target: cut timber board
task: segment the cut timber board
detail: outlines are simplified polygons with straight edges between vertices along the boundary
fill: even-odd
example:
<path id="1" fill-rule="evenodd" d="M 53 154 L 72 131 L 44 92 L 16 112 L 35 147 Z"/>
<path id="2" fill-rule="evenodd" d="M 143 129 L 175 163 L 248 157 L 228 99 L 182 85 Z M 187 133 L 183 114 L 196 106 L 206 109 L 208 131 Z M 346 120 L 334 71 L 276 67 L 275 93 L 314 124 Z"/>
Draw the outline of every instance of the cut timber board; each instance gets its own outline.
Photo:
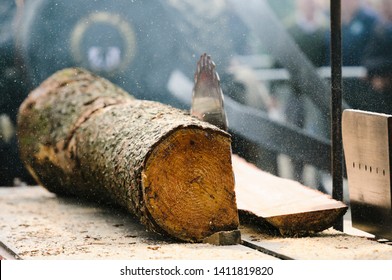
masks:
<path id="1" fill-rule="evenodd" d="M 261 170 L 237 156 L 233 154 L 232 161 L 235 176 L 236 188 L 237 207 L 241 211 L 249 214 L 255 218 L 267 222 L 278 229 L 281 234 L 299 236 L 321 231 L 332 226 L 339 217 L 343 216 L 348 207 L 342 202 L 334 200 L 328 195 L 302 185 L 294 181 L 277 177 Z"/>

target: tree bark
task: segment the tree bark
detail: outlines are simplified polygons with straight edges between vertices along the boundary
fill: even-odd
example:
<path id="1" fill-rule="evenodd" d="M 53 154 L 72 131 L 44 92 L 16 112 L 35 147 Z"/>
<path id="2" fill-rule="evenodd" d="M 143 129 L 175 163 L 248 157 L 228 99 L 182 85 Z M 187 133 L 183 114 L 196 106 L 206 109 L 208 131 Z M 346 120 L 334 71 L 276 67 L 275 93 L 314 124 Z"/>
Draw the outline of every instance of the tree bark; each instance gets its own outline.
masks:
<path id="1" fill-rule="evenodd" d="M 18 119 L 18 133 L 21 158 L 30 172 L 38 182 L 49 190 L 60 195 L 74 195 L 90 199 L 113 202 L 127 209 L 133 214 L 150 230 L 185 241 L 198 242 L 216 232 L 237 229 L 239 224 L 234 187 L 234 179 L 231 162 L 231 142 L 230 135 L 214 126 L 199 120 L 182 111 L 156 102 L 137 100 L 108 81 L 82 69 L 70 68 L 55 73 L 30 94 L 20 107 Z"/>

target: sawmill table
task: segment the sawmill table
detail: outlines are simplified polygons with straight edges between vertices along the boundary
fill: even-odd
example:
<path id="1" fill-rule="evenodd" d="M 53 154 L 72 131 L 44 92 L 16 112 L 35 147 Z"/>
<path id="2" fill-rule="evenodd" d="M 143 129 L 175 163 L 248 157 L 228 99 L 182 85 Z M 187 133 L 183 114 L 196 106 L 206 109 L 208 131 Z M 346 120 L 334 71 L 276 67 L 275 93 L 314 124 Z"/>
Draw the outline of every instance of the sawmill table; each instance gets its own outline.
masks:
<path id="1" fill-rule="evenodd" d="M 137 220 L 122 210 L 80 201 L 76 199 L 64 198 L 59 197 L 38 186 L 32 187 L 0 187 L 0 255 L 4 258 L 13 258 L 12 253 L 6 250 L 11 250 L 23 259 L 137 259 L 141 260 L 156 259 L 258 259 L 262 260 L 275 259 L 350 259 L 392 259 L 392 246 L 380 243 L 364 236 L 356 236 L 329 229 L 310 237 L 298 238 L 287 238 L 272 236 L 261 229 L 252 228 L 248 226 L 241 226 L 243 244 L 228 246 L 216 246 L 208 244 L 194 244 L 177 242 L 147 231 Z"/>

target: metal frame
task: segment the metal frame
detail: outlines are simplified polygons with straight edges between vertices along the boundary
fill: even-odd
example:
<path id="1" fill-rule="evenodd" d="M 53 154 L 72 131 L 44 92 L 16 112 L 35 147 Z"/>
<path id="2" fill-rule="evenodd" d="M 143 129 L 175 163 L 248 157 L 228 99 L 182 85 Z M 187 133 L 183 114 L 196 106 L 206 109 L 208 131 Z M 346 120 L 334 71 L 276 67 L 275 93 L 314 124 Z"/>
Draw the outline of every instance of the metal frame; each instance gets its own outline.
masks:
<path id="1" fill-rule="evenodd" d="M 331 22 L 330 21 L 331 30 L 331 116 L 331 162 L 332 168 L 331 172 L 333 185 L 332 190 L 332 195 L 334 199 L 342 201 L 343 199 L 343 158 L 342 135 L 342 62 L 341 39 L 341 0 L 330 0 Z M 335 224 L 334 228 L 343 232 L 343 217 Z"/>

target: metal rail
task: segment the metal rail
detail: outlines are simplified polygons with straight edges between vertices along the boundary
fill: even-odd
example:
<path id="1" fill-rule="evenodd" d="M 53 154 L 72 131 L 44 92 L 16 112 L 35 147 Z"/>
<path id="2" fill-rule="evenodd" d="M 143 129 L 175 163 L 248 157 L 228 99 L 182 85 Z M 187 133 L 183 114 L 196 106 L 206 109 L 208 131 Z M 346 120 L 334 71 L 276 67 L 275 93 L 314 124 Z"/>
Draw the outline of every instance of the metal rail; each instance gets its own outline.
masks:
<path id="1" fill-rule="evenodd" d="M 331 162 L 332 168 L 331 172 L 332 176 L 332 197 L 337 200 L 343 201 L 343 158 L 342 135 L 342 68 L 341 36 L 341 0 L 330 0 L 331 20 L 331 87 L 331 147 Z M 343 231 L 343 217 L 334 225 L 335 230 Z"/>
<path id="2" fill-rule="evenodd" d="M 252 68 L 257 77 L 258 81 L 262 82 L 279 81 L 286 81 L 291 79 L 291 75 L 287 69 L 277 68 L 276 69 L 270 68 L 272 69 L 264 68 L 266 69 L 258 68 Z M 361 66 L 351 66 L 347 67 L 342 67 L 342 78 L 349 79 L 360 79 L 366 77 L 366 68 Z M 320 67 L 316 69 L 317 73 L 324 79 L 331 79 L 331 67 Z"/>
<path id="3" fill-rule="evenodd" d="M 242 240 L 242 245 L 247 247 L 258 251 L 268 255 L 272 256 L 281 260 L 294 260 L 294 259 L 290 257 L 268 249 L 245 240 Z"/>
<path id="4" fill-rule="evenodd" d="M 1 259 L 14 260 L 20 260 L 23 259 L 8 246 L 1 241 L 0 242 L 0 261 Z"/>
<path id="5" fill-rule="evenodd" d="M 272 120 L 263 112 L 254 108 L 241 104 L 225 96 L 225 108 L 229 125 L 229 131 L 234 134 L 239 135 L 254 143 L 266 148 L 271 151 L 282 153 L 306 163 L 313 165 L 322 170 L 330 171 L 330 141 L 326 138 L 310 134 L 304 130 L 292 125 L 279 122 Z"/>

